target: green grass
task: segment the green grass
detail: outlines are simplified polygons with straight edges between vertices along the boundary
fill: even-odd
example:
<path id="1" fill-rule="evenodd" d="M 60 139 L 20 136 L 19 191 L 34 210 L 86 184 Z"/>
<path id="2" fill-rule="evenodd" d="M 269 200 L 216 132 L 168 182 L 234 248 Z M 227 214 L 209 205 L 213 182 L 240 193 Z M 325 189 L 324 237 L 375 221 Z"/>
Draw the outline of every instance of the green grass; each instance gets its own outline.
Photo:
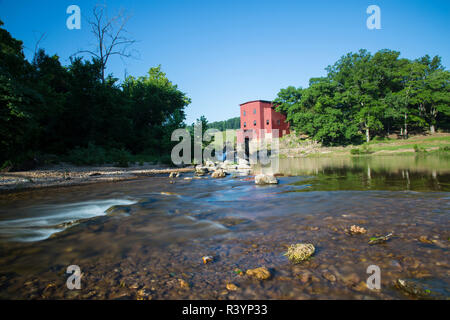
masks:
<path id="1" fill-rule="evenodd" d="M 318 157 L 341 156 L 348 156 L 349 154 L 355 156 L 366 156 L 389 155 L 417 155 L 434 154 L 438 153 L 442 155 L 450 155 L 450 135 L 439 136 L 413 136 L 408 139 L 397 139 L 377 138 L 369 142 L 362 145 L 357 145 L 342 147 L 335 147 L 323 148 L 324 152 L 312 153 L 307 156 L 313 158 Z"/>
<path id="2" fill-rule="evenodd" d="M 395 151 L 415 153 L 430 151 L 429 149 L 450 148 L 450 135 L 447 136 L 434 137 L 432 136 L 418 136 L 403 140 L 392 139 L 380 141 L 373 141 L 369 142 L 370 148 L 373 152 L 388 151 Z"/>

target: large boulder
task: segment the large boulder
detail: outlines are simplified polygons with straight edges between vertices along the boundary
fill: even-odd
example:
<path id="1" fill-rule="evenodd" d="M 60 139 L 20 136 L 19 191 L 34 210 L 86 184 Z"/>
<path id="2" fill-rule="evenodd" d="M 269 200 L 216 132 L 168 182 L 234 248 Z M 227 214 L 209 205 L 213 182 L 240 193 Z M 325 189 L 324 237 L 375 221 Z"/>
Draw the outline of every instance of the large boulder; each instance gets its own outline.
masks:
<path id="1" fill-rule="evenodd" d="M 239 158 L 238 161 L 238 165 L 249 165 L 249 161 L 245 159 Z"/>
<path id="2" fill-rule="evenodd" d="M 207 168 L 203 167 L 199 165 L 195 167 L 195 174 L 199 176 L 205 175 L 207 172 L 208 171 Z"/>
<path id="3" fill-rule="evenodd" d="M 215 166 L 214 162 L 213 162 L 209 160 L 205 162 L 205 166 L 208 167 L 214 167 Z"/>
<path id="4" fill-rule="evenodd" d="M 223 169 L 218 169 L 212 173 L 211 176 L 213 178 L 222 178 L 226 176 L 226 174 Z"/>
<path id="5" fill-rule="evenodd" d="M 255 184 L 259 185 L 270 184 L 278 184 L 278 181 L 275 176 L 271 175 L 264 174 L 260 174 L 255 176 Z"/>
<path id="6" fill-rule="evenodd" d="M 225 166 L 233 165 L 233 161 L 229 160 L 225 160 L 223 163 L 224 167 Z"/>

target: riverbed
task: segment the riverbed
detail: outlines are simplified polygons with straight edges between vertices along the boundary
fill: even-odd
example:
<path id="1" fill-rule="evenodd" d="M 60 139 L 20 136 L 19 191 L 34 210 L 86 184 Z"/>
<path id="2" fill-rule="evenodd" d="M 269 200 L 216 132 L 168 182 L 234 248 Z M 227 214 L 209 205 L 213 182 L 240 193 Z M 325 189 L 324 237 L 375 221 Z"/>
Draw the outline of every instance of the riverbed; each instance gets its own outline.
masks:
<path id="1" fill-rule="evenodd" d="M 393 286 L 396 279 L 403 278 L 437 282 L 444 293 L 450 284 L 450 274 L 448 252 L 450 241 L 450 162 L 448 157 L 432 156 L 382 156 L 368 157 L 280 159 L 278 185 L 256 186 L 252 177 L 231 176 L 221 179 L 194 177 L 192 173 L 184 173 L 178 178 L 169 178 L 167 174 L 119 182 L 36 190 L 0 196 L 0 298 L 7 299 L 416 299 Z M 284 254 L 289 246 L 296 243 L 312 243 L 317 250 L 309 260 L 296 264 L 291 263 Z M 65 284 L 69 276 L 66 272 L 69 265 L 78 265 L 82 273 L 80 290 L 69 290 Z M 381 290 L 371 290 L 366 286 L 367 268 L 371 265 L 379 266 L 381 273 Z M 257 280 L 245 275 L 245 270 L 264 266 L 272 274 L 268 280 Z M 393 233 L 387 243 L 368 245 L 369 238 Z M 347 232 L 351 225 L 365 227 L 367 234 L 352 235 Z M 211 256 L 213 261 L 203 264 L 203 256 Z"/>

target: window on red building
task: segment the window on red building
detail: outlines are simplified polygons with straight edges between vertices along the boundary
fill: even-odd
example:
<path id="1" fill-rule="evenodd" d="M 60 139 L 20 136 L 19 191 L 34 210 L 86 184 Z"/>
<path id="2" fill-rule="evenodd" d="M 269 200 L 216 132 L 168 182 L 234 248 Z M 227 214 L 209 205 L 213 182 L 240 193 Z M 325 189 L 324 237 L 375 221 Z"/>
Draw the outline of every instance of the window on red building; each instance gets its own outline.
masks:
<path id="1" fill-rule="evenodd" d="M 246 122 L 244 122 L 244 127 L 246 127 Z"/>
<path id="2" fill-rule="evenodd" d="M 269 120 L 266 120 L 266 124 L 269 125 Z"/>
<path id="3" fill-rule="evenodd" d="M 280 120 L 277 120 L 277 125 L 280 125 Z"/>
<path id="4" fill-rule="evenodd" d="M 256 109 L 254 109 L 253 112 L 253 114 L 256 114 Z"/>
<path id="5" fill-rule="evenodd" d="M 243 112 L 243 116 L 246 116 L 246 111 L 244 110 Z"/>
<path id="6" fill-rule="evenodd" d="M 256 120 L 254 120 L 253 124 L 254 122 L 254 126 L 256 126 Z"/>

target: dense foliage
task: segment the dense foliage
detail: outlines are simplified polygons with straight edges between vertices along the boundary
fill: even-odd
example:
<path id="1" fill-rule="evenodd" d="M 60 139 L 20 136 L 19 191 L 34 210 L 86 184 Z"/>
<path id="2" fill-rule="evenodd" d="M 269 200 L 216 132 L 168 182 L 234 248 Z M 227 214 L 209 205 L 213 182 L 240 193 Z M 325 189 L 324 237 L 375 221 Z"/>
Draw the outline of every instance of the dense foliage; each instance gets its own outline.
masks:
<path id="1" fill-rule="evenodd" d="M 235 117 L 227 120 L 221 121 L 212 122 L 208 124 L 209 128 L 215 128 L 219 130 L 220 131 L 224 131 L 228 129 L 232 130 L 239 129 L 240 129 L 240 117 Z"/>
<path id="2" fill-rule="evenodd" d="M 291 87 L 281 89 L 275 101 L 278 105 L 277 110 L 285 114 L 293 129 L 327 145 L 338 145 L 368 141 L 376 136 L 385 136 L 395 132 L 406 138 L 409 131 L 428 131 L 433 134 L 438 128 L 448 131 L 450 124 L 450 72 L 443 67 L 438 56 L 431 58 L 427 56 L 414 60 L 401 59 L 399 51 L 381 50 L 373 55 L 361 49 L 358 53 L 350 53 L 344 56 L 333 65 L 326 68 L 328 74 L 324 77 L 310 79 L 310 85 L 306 89 Z"/>
<path id="3" fill-rule="evenodd" d="M 0 165 L 19 167 L 50 156 L 58 160 L 65 159 L 80 164 L 93 164 L 107 162 L 116 162 L 121 165 L 125 165 L 136 155 L 155 159 L 169 155 L 173 144 L 170 138 L 172 130 L 184 125 L 185 114 L 184 109 L 190 102 L 189 98 L 167 79 L 160 67 L 151 68 L 147 76 L 136 78 L 130 76 L 121 84 L 110 75 L 102 82 L 102 67 L 98 60 L 87 61 L 80 58 L 72 59 L 69 66 L 62 66 L 57 55 L 49 56 L 42 49 L 37 52 L 31 63 L 24 58 L 22 42 L 13 38 L 6 29 L 0 28 Z"/>

